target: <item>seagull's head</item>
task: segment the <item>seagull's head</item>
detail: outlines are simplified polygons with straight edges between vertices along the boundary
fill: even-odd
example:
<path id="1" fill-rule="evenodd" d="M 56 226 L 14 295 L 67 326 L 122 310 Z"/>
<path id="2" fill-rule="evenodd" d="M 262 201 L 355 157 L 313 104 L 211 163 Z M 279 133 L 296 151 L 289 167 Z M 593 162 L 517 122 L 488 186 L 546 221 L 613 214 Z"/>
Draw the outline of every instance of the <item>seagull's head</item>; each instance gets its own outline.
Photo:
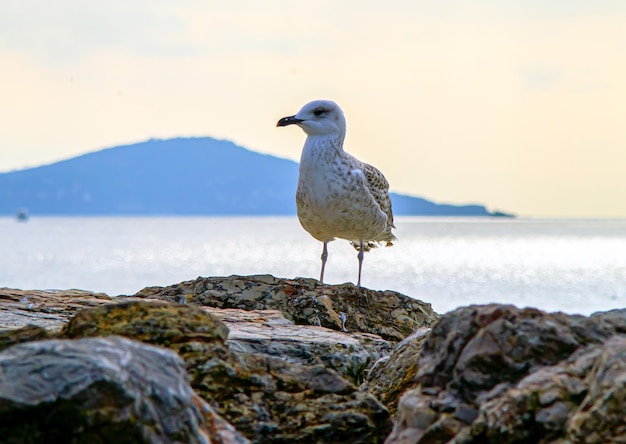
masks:
<path id="1" fill-rule="evenodd" d="M 277 126 L 285 126 L 295 124 L 302 128 L 307 135 L 330 135 L 335 134 L 344 135 L 346 128 L 346 122 L 342 110 L 336 103 L 326 100 L 317 100 L 306 104 L 295 115 L 282 118 L 277 122 Z"/>

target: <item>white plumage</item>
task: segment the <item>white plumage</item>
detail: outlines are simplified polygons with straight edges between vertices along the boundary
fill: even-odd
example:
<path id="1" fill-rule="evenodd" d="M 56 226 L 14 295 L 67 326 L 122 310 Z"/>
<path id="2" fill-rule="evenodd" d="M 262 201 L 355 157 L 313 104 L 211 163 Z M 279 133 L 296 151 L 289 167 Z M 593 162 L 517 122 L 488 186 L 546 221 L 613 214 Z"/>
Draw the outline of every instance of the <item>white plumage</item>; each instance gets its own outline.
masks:
<path id="1" fill-rule="evenodd" d="M 357 285 L 360 286 L 363 253 L 381 242 L 389 246 L 395 238 L 391 231 L 394 226 L 388 182 L 382 173 L 374 167 L 355 158 L 343 149 L 346 127 L 345 119 L 342 111 L 335 102 L 324 100 L 317 100 L 307 104 L 296 114 L 279 120 L 276 126 L 285 126 L 295 124 L 302 128 L 307 135 L 300 161 L 298 186 L 296 196 L 297 211 L 300 222 L 304 229 L 316 239 L 323 242 L 322 263 L 320 278 L 322 283 L 327 256 L 327 243 L 337 238 L 347 239 L 358 250 L 359 268 Z"/>

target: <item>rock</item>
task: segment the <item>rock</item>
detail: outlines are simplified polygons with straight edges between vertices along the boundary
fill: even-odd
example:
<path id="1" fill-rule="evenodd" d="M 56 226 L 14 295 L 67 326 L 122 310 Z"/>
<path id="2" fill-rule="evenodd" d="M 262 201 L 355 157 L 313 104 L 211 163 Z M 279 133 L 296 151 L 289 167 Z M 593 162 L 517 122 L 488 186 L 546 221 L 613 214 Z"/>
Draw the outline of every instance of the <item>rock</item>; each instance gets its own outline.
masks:
<path id="1" fill-rule="evenodd" d="M 61 333 L 61 337 L 74 338 L 88 336 L 121 335 L 172 348 L 184 359 L 193 388 L 227 420 L 254 442 L 264 443 L 335 442 L 350 439 L 356 442 L 370 443 L 383 442 L 391 427 L 388 411 L 371 395 L 357 390 L 355 386 L 332 370 L 320 365 L 301 365 L 288 360 L 258 353 L 236 352 L 230 350 L 226 340 L 228 333 L 224 323 L 200 307 L 152 301 L 133 301 L 99 307 L 79 312 Z"/>
<path id="2" fill-rule="evenodd" d="M 392 344 L 375 335 L 364 333 L 343 333 L 321 327 L 296 325 L 284 318 L 281 312 L 274 310 L 249 310 L 205 308 L 212 314 L 223 321 L 229 329 L 227 344 L 231 351 L 238 354 L 260 354 L 277 357 L 291 363 L 303 365 L 316 365 L 321 364 L 336 371 L 343 377 L 355 384 L 361 383 L 366 372 L 375 361 L 391 353 Z"/>
<path id="3" fill-rule="evenodd" d="M 416 384 L 415 379 L 418 367 L 418 362 L 423 344 L 430 333 L 430 329 L 422 327 L 398 344 L 389 355 L 376 362 L 369 372 L 367 377 L 360 388 L 367 391 L 373 395 L 385 405 L 392 415 L 396 413 L 398 399 L 404 392 Z"/>
<path id="4" fill-rule="evenodd" d="M 378 331 L 395 341 L 411 333 L 413 326 L 423 323 L 429 324 L 437 317 L 428 304 L 391 292 L 375 292 L 364 289 L 359 290 L 350 284 L 339 286 L 319 286 L 315 280 L 287 280 L 266 276 L 243 277 L 233 276 L 229 278 L 203 278 L 164 288 L 147 288 L 138 293 L 137 297 L 120 296 L 112 298 L 104 294 L 79 290 L 51 291 L 0 289 L 0 327 L 17 329 L 29 325 L 39 326 L 47 331 L 52 338 L 78 310 L 85 308 L 143 300 L 152 300 L 149 296 L 172 302 L 196 302 L 200 299 L 210 305 L 205 307 L 223 319 L 230 329 L 229 346 L 234 350 L 279 356 L 294 362 L 308 365 L 320 363 L 339 372 L 356 384 L 360 384 L 371 364 L 391 350 L 391 343 L 367 331 Z M 306 325 L 309 317 L 314 325 L 320 322 L 342 332 L 347 325 L 353 332 L 347 335 L 313 327 L 294 327 L 293 322 Z M 14 332 L 7 335 L 7 345 L 26 338 Z M 190 286 L 197 289 L 213 284 L 212 289 L 192 297 Z M 247 319 L 242 309 L 220 309 L 220 307 L 240 306 L 254 314 Z M 289 319 L 278 320 L 277 310 L 267 310 L 271 305 L 276 307 Z M 228 300 L 211 299 L 211 293 Z M 318 299 L 315 292 L 324 292 Z"/>
<path id="5" fill-rule="evenodd" d="M 384 443 L 402 444 L 425 443 L 444 443 L 451 442 L 453 438 L 471 425 L 478 412 L 473 406 L 467 404 L 444 391 L 436 392 L 419 388 L 408 389 L 403 395 L 398 402 L 398 409 L 393 431 Z"/>
<path id="6" fill-rule="evenodd" d="M 167 347 L 175 351 L 184 359 L 191 382 L 194 388 L 199 375 L 204 375 L 205 369 L 217 366 L 222 367 L 235 360 L 225 343 L 229 331 L 224 323 L 206 311 L 198 307 L 169 303 L 161 301 L 131 301 L 117 304 L 112 304 L 81 311 L 67 324 L 59 336 L 65 338 L 72 339 L 118 335 L 151 344 Z"/>
<path id="7" fill-rule="evenodd" d="M 535 443 L 548 444 L 626 442 L 623 402 L 626 397 L 626 310 L 615 310 L 584 317 L 497 304 L 463 307 L 447 314 L 428 330 L 436 316 L 428 306 L 392 292 L 359 291 L 349 284 L 325 287 L 306 279 L 283 280 L 267 276 L 225 278 L 201 278 L 165 288 L 146 288 L 135 296 L 110 298 L 105 295 L 76 291 L 43 292 L 0 289 L 0 325 L 13 330 L 0 332 L 1 357 L 27 346 L 56 342 L 47 338 L 63 338 L 67 344 L 94 336 L 123 336 L 174 350 L 183 358 L 192 389 L 205 401 L 195 398 L 200 417 L 184 432 L 214 437 L 214 442 L 243 442 L 237 430 L 255 443 L 353 442 L 358 443 Z M 13 442 L 24 442 L 25 420 L 20 419 L 0 432 L 13 433 Z M 170 424 L 154 420 L 144 433 L 167 431 Z M 72 424 L 52 424 L 36 421 L 37 430 L 51 425 L 71 434 Z M 12 416 L 0 415 L 0 424 L 8 424 Z M 163 361 L 150 367 L 161 372 Z M 39 443 L 37 432 L 27 438 Z M 391 431 L 390 411 L 396 418 Z"/>
<path id="8" fill-rule="evenodd" d="M 624 406 L 626 398 L 626 336 L 617 336 L 606 342 L 602 348 L 601 353 L 597 353 L 597 349 L 590 349 L 587 354 L 595 358 L 586 379 L 588 386 L 588 392 L 567 424 L 566 437 L 573 443 L 593 443 L 626 442 L 626 417 L 624 413 Z"/>
<path id="9" fill-rule="evenodd" d="M 70 321 L 61 332 L 61 337 L 71 338 L 116 335 L 128 337 L 147 343 L 157 344 L 179 350 L 181 344 L 188 342 L 215 343 L 222 346 L 228 335 L 228 329 L 220 320 L 203 310 L 193 307 L 156 301 L 131 301 L 117 304 L 110 304 L 92 309 L 79 311 Z"/>
<path id="10" fill-rule="evenodd" d="M 501 386 L 485 396 L 481 401 L 479 416 L 472 425 L 470 434 L 465 438 L 465 442 L 479 442 L 482 438 L 489 442 L 511 443 L 516 442 L 535 442 L 556 440 L 564 435 L 566 422 L 587 393 L 587 384 L 584 380 L 602 350 L 594 345 L 586 347 L 576 352 L 566 360 L 556 365 L 539 368 L 515 384 L 508 386 Z"/>
<path id="11" fill-rule="evenodd" d="M 103 293 L 96 293 L 79 290 L 20 290 L 4 288 L 0 288 L 0 329 L 15 329 L 30 325 L 37 326 L 50 330 L 58 330 L 80 309 L 97 306 L 113 302 L 112 298 Z"/>
<path id="12" fill-rule="evenodd" d="M 166 288 L 165 295 L 147 289 L 136 296 L 111 298 L 106 295 L 75 290 L 42 292 L 0 289 L 0 322 L 3 314 L 11 314 L 5 327 L 13 327 L 12 331 L 0 332 L 0 348 L 24 342 L 52 337 L 70 339 L 115 335 L 124 336 L 151 344 L 169 347 L 183 357 L 194 389 L 239 429 L 256 442 L 331 442 L 358 437 L 355 442 L 382 442 L 392 427 L 388 411 L 372 396 L 356 389 L 372 363 L 391 352 L 391 343 L 372 333 L 354 331 L 350 333 L 341 330 L 354 324 L 372 327 L 367 311 L 384 310 L 387 322 L 401 318 L 399 326 L 380 330 L 399 340 L 417 322 L 428 322 L 428 306 L 392 292 L 373 292 L 366 290 L 359 296 L 353 286 L 330 286 L 318 287 L 314 281 L 289 281 L 262 276 L 250 278 L 235 277 L 218 279 L 222 288 L 232 292 L 231 297 L 240 299 L 246 310 L 211 306 L 193 307 L 194 298 L 187 293 L 176 294 L 186 283 Z M 320 320 L 333 318 L 334 330 L 312 325 L 296 325 L 292 322 L 317 316 Z M 252 310 L 255 306 L 244 301 L 261 301 L 262 310 Z M 350 301 L 361 296 L 372 302 L 372 308 L 362 301 Z M 284 311 L 266 309 L 273 304 Z M 37 325 L 20 328 L 30 321 Z M 315 291 L 325 291 L 318 299 Z M 269 295 L 278 295 L 274 303 Z"/>
<path id="13" fill-rule="evenodd" d="M 26 325 L 28 326 L 13 330 L 0 330 L 0 352 L 6 348 L 16 344 L 52 338 L 53 336 L 47 329 L 33 325 Z"/>
<path id="14" fill-rule="evenodd" d="M 575 319 L 562 313 L 548 314 L 535 309 L 518 309 L 512 305 L 493 305 L 464 307 L 448 314 L 434 328 L 424 345 L 417 381 L 427 387 L 432 386 L 450 389 L 467 401 L 503 382 L 516 381 L 537 366 L 553 364 L 568 356 L 580 345 L 588 342 L 585 336 L 579 333 Z"/>
<path id="15" fill-rule="evenodd" d="M 348 441 L 358 443 L 382 443 L 391 429 L 388 411 L 371 395 L 356 390 L 355 386 L 323 366 L 303 366 L 291 365 L 282 360 L 263 356 L 248 355 L 239 366 L 221 369 L 217 367 L 198 384 L 196 390 L 206 399 L 212 399 L 218 410 L 253 441 L 261 443 L 309 443 L 314 442 L 327 443 Z M 228 370 L 233 370 L 237 377 L 228 376 Z"/>
<path id="16" fill-rule="evenodd" d="M 166 287 L 147 287 L 133 296 L 156 299 L 222 308 L 232 308 L 248 310 L 280 310 L 287 319 L 297 324 L 321 326 L 340 331 L 362 332 L 376 334 L 389 341 L 400 341 L 420 327 L 432 325 L 438 318 L 429 304 L 392 291 L 375 291 L 364 288 L 358 288 L 352 284 L 326 285 L 312 279 L 281 279 L 268 275 L 257 276 L 203 277 Z"/>
<path id="17" fill-rule="evenodd" d="M 226 348 L 236 353 L 253 353 L 279 357 L 293 363 L 308 365 L 322 364 L 334 370 L 355 383 L 361 383 L 365 370 L 376 360 L 391 350 L 391 344 L 377 336 L 358 333 L 347 334 L 319 327 L 307 326 L 296 326 L 284 318 L 280 312 L 271 310 L 249 311 L 230 309 L 201 308 L 152 300 L 148 301 L 134 300 L 133 301 L 107 305 L 98 309 L 79 312 L 67 325 L 61 336 L 70 338 L 113 335 L 121 335 L 149 343 L 168 346 L 181 354 L 180 345 L 194 341 L 219 344 L 213 352 L 226 357 Z M 184 322 L 174 321 L 177 317 L 184 318 Z"/>
<path id="18" fill-rule="evenodd" d="M 498 395 L 486 400 L 481 406 L 479 415 L 464 442 L 516 443 L 520 442 L 567 443 L 602 443 L 626 441 L 626 419 L 623 412 L 623 401 L 626 396 L 626 336 L 613 336 L 601 346 L 591 345 L 579 350 L 566 360 L 556 365 L 539 369 Z"/>
<path id="19" fill-rule="evenodd" d="M 165 442 L 210 443 L 244 443 L 249 442 L 215 414 L 211 407 L 198 398 L 189 385 L 183 362 L 176 354 L 168 350 L 117 337 L 86 339 L 73 341 L 47 340 L 13 346 L 0 354 L 0 435 L 5 443 L 84 442 L 158 443 Z"/>
<path id="20" fill-rule="evenodd" d="M 623 339 L 618 335 L 626 331 L 626 310 L 600 313 L 587 317 L 554 313 L 550 314 L 534 309 L 519 309 L 513 306 L 493 304 L 460 308 L 443 316 L 423 344 L 417 363 L 417 371 L 413 386 L 400 398 L 396 423 L 386 443 L 428 443 L 432 442 L 483 443 L 615 442 L 625 426 L 622 410 L 601 403 L 610 398 L 610 393 L 619 393 L 622 389 L 619 377 L 622 371 L 616 364 L 622 356 Z M 611 369 L 609 378 L 600 378 L 602 364 L 604 358 Z M 409 375 L 414 373 L 415 356 L 408 356 L 406 367 Z M 601 410 L 602 420 L 586 422 Z M 584 407 L 596 404 L 603 405 L 597 409 Z M 598 426 L 608 431 L 600 434 Z M 594 397 L 591 393 L 593 387 L 597 389 Z"/>

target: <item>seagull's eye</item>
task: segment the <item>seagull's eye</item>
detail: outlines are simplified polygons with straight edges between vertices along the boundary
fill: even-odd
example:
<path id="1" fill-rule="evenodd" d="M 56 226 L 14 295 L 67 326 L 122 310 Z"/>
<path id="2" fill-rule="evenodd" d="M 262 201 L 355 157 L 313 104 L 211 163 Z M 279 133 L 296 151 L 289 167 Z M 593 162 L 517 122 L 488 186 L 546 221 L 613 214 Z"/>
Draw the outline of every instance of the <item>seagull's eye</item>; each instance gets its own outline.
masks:
<path id="1" fill-rule="evenodd" d="M 319 108 L 314 111 L 314 115 L 318 117 L 322 116 L 326 111 L 322 108 Z"/>

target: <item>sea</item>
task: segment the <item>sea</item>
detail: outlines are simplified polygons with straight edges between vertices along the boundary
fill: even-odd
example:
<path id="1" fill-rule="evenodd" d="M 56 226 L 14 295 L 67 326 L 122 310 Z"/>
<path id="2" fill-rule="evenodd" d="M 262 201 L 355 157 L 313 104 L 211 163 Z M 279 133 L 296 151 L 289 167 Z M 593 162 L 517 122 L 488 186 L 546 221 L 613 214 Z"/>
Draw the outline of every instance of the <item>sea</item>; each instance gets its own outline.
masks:
<path id="1" fill-rule="evenodd" d="M 626 306 L 626 220 L 583 220 L 507 218 L 463 218 L 397 217 L 397 239 L 393 247 L 377 248 L 365 254 L 362 285 L 375 290 L 394 290 L 432 304 L 434 310 L 443 313 L 468 304 L 505 303 L 523 307 L 532 306 L 543 310 L 587 314 Z M 319 278 L 322 244 L 311 237 L 301 228 L 296 217 L 33 217 L 26 222 L 19 222 L 14 218 L 0 216 L 0 287 L 24 289 L 80 289 L 116 295 L 131 295 L 147 286 L 165 286 L 202 276 L 218 276 L 268 274 L 285 278 L 302 277 Z M 358 266 L 356 252 L 347 241 L 337 240 L 330 243 L 325 282 L 331 284 L 356 282 Z"/>

